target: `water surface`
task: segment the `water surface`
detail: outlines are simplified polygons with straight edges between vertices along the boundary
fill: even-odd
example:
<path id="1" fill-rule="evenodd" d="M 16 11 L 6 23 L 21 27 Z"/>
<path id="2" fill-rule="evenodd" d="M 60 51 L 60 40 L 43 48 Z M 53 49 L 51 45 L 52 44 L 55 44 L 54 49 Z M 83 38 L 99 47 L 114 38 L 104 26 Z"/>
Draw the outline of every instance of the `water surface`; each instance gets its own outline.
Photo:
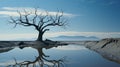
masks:
<path id="1" fill-rule="evenodd" d="M 103 58 L 102 56 L 95 52 L 88 49 L 81 45 L 78 45 L 72 44 L 70 45 L 54 47 L 49 47 L 51 48 L 45 47 L 38 47 L 40 46 L 34 47 L 26 47 L 22 49 L 18 48 L 20 47 L 16 47 L 13 49 L 9 50 L 5 52 L 4 50 L 4 52 L 0 51 L 1 52 L 0 55 L 0 67 L 4 67 L 10 65 L 11 65 L 11 67 L 14 65 L 19 65 L 23 63 L 27 65 L 27 63 L 31 64 L 28 66 L 31 67 L 34 65 L 36 65 L 38 67 L 46 67 L 50 66 L 63 67 L 63 66 L 66 67 L 120 67 L 120 64 L 113 62 Z M 31 63 L 29 63 L 30 61 Z"/>

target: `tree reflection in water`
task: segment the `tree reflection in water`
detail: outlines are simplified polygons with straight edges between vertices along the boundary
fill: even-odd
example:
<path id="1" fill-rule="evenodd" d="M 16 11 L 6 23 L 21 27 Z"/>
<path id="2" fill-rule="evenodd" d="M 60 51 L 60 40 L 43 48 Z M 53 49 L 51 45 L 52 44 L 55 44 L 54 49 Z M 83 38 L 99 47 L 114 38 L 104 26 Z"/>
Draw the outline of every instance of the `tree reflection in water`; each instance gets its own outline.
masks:
<path id="1" fill-rule="evenodd" d="M 31 61 L 27 61 L 19 62 L 19 64 L 15 58 L 14 57 L 15 63 L 14 65 L 10 65 L 6 67 L 64 67 L 64 65 L 65 57 L 61 58 L 57 60 L 55 60 L 51 59 L 51 60 L 46 57 L 50 57 L 46 55 L 45 55 L 43 51 L 43 48 L 50 49 L 50 48 L 60 46 L 58 45 L 47 45 L 46 44 L 42 45 L 32 46 L 34 48 L 38 51 L 38 55 L 35 60 Z M 45 45 L 46 45 L 46 46 L 45 47 Z"/>

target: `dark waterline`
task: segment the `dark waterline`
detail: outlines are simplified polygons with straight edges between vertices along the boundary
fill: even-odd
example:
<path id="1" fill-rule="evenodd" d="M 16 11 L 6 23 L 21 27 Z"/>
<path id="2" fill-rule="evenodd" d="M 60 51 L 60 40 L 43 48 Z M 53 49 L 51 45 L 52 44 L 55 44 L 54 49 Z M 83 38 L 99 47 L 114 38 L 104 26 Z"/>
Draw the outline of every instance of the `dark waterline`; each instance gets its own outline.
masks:
<path id="1" fill-rule="evenodd" d="M 110 61 L 106 59 L 105 59 L 97 53 L 88 49 L 83 46 L 79 45 L 66 45 L 68 46 L 64 46 L 54 47 L 50 49 L 47 49 L 43 48 L 44 55 L 45 54 L 51 56 L 46 58 L 46 59 L 51 60 L 59 60 L 60 58 L 64 58 L 64 67 L 120 67 L 120 64 Z M 14 59 L 18 60 L 16 61 L 18 62 L 27 61 L 25 60 L 30 61 L 34 61 L 39 54 L 38 50 L 34 48 L 30 47 L 27 47 L 23 49 L 21 49 L 18 47 L 15 48 L 7 52 L 0 53 L 0 67 L 2 66 L 6 66 L 11 64 L 15 64 L 15 60 Z"/>

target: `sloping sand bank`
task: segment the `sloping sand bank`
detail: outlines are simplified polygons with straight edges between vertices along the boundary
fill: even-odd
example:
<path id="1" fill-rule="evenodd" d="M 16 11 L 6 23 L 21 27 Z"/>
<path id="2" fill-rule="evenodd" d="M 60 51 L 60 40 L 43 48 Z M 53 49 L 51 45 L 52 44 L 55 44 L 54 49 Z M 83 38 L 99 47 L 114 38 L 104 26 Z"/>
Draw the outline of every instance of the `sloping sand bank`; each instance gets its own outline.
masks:
<path id="1" fill-rule="evenodd" d="M 112 61 L 114 61 L 120 63 L 120 38 L 105 38 L 107 39 L 103 39 L 99 41 L 87 41 L 83 42 L 79 42 L 77 43 L 82 44 L 86 47 L 99 53 L 100 54 L 104 57 Z"/>

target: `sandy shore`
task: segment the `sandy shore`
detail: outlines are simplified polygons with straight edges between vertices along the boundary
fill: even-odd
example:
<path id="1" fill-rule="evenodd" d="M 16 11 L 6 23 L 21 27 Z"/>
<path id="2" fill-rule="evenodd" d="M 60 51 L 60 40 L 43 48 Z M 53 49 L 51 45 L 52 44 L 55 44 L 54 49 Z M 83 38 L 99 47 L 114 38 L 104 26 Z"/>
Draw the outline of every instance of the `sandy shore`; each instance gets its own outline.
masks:
<path id="1" fill-rule="evenodd" d="M 79 44 L 83 45 L 91 50 L 98 52 L 99 54 L 108 59 L 112 61 L 114 61 L 120 63 L 120 38 L 105 38 L 107 39 L 103 39 L 99 41 L 78 41 L 74 42 L 76 41 L 72 42 L 71 40 L 71 42 L 69 41 L 65 43 L 74 44 Z"/>
<path id="2" fill-rule="evenodd" d="M 47 40 L 49 41 L 42 41 L 44 42 L 38 41 L 0 41 L 0 53 L 7 52 L 11 50 L 16 47 L 18 47 L 22 49 L 22 48 L 27 47 L 38 47 L 38 46 L 42 48 L 42 47 L 46 47 L 49 48 L 58 46 L 62 45 L 66 45 L 68 44 L 57 41 L 53 41 Z"/>

